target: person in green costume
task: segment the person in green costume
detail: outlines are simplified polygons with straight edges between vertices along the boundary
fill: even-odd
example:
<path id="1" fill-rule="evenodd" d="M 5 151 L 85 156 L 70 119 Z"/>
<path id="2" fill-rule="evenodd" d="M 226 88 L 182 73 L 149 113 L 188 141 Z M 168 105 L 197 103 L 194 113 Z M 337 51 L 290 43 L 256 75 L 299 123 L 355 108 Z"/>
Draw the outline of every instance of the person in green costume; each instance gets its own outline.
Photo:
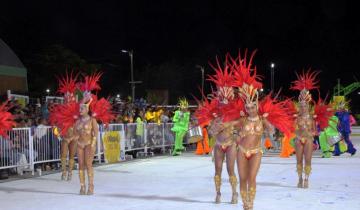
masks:
<path id="1" fill-rule="evenodd" d="M 336 142 L 332 141 L 337 139 L 339 140 L 341 136 L 340 135 L 337 129 L 338 119 L 335 115 L 331 117 L 329 121 L 329 126 L 324 129 L 320 134 L 319 139 L 320 145 L 322 152 L 322 157 L 325 158 L 330 158 L 332 154 L 331 148 L 332 146 L 331 142 L 337 143 Z"/>
<path id="2" fill-rule="evenodd" d="M 175 134 L 175 143 L 172 155 L 177 156 L 175 155 L 180 155 L 181 153 L 184 149 L 183 143 L 183 139 L 187 132 L 189 124 L 190 117 L 190 113 L 188 110 L 188 103 L 186 99 L 185 98 L 183 99 L 179 99 L 179 110 L 175 111 L 175 116 L 174 114 L 173 121 L 174 125 L 171 129 Z"/>

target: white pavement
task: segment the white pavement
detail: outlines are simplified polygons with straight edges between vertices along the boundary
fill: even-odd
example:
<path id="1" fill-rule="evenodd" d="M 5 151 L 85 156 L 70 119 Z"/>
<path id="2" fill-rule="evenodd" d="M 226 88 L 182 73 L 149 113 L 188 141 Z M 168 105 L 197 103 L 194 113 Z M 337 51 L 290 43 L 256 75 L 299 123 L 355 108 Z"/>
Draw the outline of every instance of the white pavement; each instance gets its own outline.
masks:
<path id="1" fill-rule="evenodd" d="M 226 171 L 223 172 L 222 204 L 214 204 L 213 164 L 210 157 L 201 157 L 190 154 L 185 154 L 179 157 L 158 157 L 117 164 L 96 167 L 95 174 L 95 196 L 78 196 L 79 184 L 76 170 L 72 182 L 60 182 L 60 174 L 56 174 L 4 183 L 0 183 L 0 210 L 7 210 L 50 210 L 54 209 L 65 210 L 103 210 L 110 209 L 133 210 L 184 210 L 188 209 L 199 210 L 242 209 L 240 198 L 238 205 L 230 205 L 231 192 Z M 295 158 L 286 159 L 264 156 L 258 178 L 258 191 L 255 202 L 255 209 L 262 210 L 337 210 L 341 209 L 360 210 L 360 153 L 352 157 L 348 155 L 327 159 L 313 157 L 313 172 L 311 176 L 309 189 L 299 189 L 295 187 L 297 182 L 297 175 L 295 171 Z"/>

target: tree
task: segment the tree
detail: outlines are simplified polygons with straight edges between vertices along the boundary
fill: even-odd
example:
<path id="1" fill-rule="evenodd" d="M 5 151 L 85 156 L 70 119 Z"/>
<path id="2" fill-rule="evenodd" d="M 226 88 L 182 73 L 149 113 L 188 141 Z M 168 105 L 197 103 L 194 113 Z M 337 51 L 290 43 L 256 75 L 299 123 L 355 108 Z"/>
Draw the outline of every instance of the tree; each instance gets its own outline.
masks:
<path id="1" fill-rule="evenodd" d="M 57 87 L 57 83 L 56 76 L 65 75 L 66 70 L 88 74 L 95 71 L 100 68 L 100 65 L 94 64 L 90 64 L 84 59 L 70 49 L 63 46 L 59 44 L 53 44 L 39 51 L 39 53 L 35 54 L 25 61 L 25 65 L 26 65 L 28 69 L 28 73 L 29 89 L 31 93 L 39 94 L 43 94 L 45 89 L 50 88 L 53 94 Z"/>

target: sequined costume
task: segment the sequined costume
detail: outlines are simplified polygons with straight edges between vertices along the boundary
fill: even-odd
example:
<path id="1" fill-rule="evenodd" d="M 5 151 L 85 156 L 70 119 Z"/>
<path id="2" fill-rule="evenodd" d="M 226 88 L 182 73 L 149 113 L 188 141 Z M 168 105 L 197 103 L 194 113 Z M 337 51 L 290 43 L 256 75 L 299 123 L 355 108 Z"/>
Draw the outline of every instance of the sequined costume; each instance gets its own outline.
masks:
<path id="1" fill-rule="evenodd" d="M 224 68 L 220 67 L 219 61 L 216 69 L 216 74 L 209 78 L 217 85 L 217 92 L 212 94 L 213 98 L 210 102 L 204 97 L 203 102 L 199 104 L 198 118 L 201 120 L 211 119 L 211 123 L 209 127 L 209 133 L 216 136 L 216 141 L 214 150 L 227 155 L 231 159 L 237 159 L 238 169 L 240 180 L 240 194 L 244 205 L 244 209 L 248 210 L 253 208 L 253 204 L 256 192 L 256 182 L 254 182 L 259 168 L 262 154 L 261 144 L 261 138 L 264 133 L 272 133 L 274 126 L 284 132 L 289 133 L 293 124 L 292 118 L 288 115 L 285 106 L 285 102 L 274 99 L 269 95 L 264 98 L 259 104 L 258 101 L 258 91 L 262 86 L 260 78 L 256 73 L 256 68 L 252 67 L 253 53 L 248 64 L 246 57 L 233 58 L 228 54 L 226 57 Z M 217 194 L 216 201 L 220 202 L 221 171 L 216 168 L 215 183 Z M 236 188 L 235 178 L 232 172 L 234 166 L 227 162 L 228 168 L 232 167 L 229 174 L 232 188 Z M 232 204 L 237 202 L 237 194 L 236 189 L 233 192 Z M 219 157 L 215 156 L 215 166 L 218 161 Z M 235 154 L 233 154 L 231 149 L 235 149 Z M 221 161 L 218 165 L 222 165 Z"/>
<path id="2" fill-rule="evenodd" d="M 61 179 L 69 181 L 72 179 L 72 171 L 74 167 L 75 162 L 74 158 L 75 156 L 77 143 L 74 134 L 74 129 L 73 127 L 79 115 L 79 108 L 75 98 L 75 92 L 77 89 L 76 82 L 78 75 L 75 75 L 66 73 L 65 77 L 59 78 L 59 87 L 58 92 L 64 94 L 64 104 L 57 104 L 53 106 L 50 110 L 50 123 L 55 126 L 55 133 L 61 141 L 61 158 L 60 156 L 61 164 L 61 171 L 62 169 Z M 68 169 L 67 168 L 67 157 L 69 158 Z M 56 129 L 59 128 L 60 132 Z"/>
<path id="3" fill-rule="evenodd" d="M 229 177 L 229 180 L 232 191 L 231 203 L 234 204 L 238 203 L 238 197 L 237 188 L 238 182 L 235 174 L 234 167 L 236 159 L 236 149 L 234 131 L 234 124 L 233 119 L 228 119 L 228 116 L 225 114 L 227 105 L 234 99 L 234 92 L 232 86 L 233 80 L 233 76 L 231 72 L 229 72 L 229 63 L 226 61 L 223 69 L 217 60 L 217 66 L 211 66 L 215 70 L 215 74 L 209 76 L 209 80 L 216 85 L 216 91 L 211 94 L 209 99 L 203 93 L 203 101 L 198 101 L 199 107 L 195 113 L 195 115 L 200 125 L 209 125 L 207 128 L 210 138 L 214 140 L 213 150 L 213 158 L 215 165 L 215 174 L 214 179 L 216 194 L 215 203 L 221 203 L 221 198 L 222 172 L 223 162 L 226 156 L 226 166 Z"/>
<path id="4" fill-rule="evenodd" d="M 235 128 L 237 134 L 236 141 L 238 151 L 237 155 L 238 171 L 240 179 L 240 193 L 243 203 L 244 210 L 249 210 L 253 209 L 256 192 L 256 178 L 260 165 L 263 152 L 261 146 L 261 139 L 264 134 L 267 138 L 274 133 L 274 126 L 282 132 L 288 134 L 293 130 L 293 119 L 288 113 L 286 106 L 287 101 L 280 101 L 274 98 L 269 94 L 259 101 L 258 99 L 259 95 L 258 90 L 262 88 L 262 84 L 259 75 L 257 75 L 256 67 L 252 67 L 252 60 L 255 53 L 254 51 L 248 62 L 245 55 L 244 59 L 240 56 L 236 59 L 232 59 L 231 65 L 233 69 L 235 80 L 234 85 L 238 90 L 238 100 L 230 105 L 229 112 L 233 113 L 231 118 L 238 118 Z"/>
<path id="5" fill-rule="evenodd" d="M 74 134 L 77 139 L 77 154 L 79 166 L 80 192 L 81 195 L 92 195 L 94 192 L 94 170 L 92 166 L 97 144 L 99 135 L 98 134 L 99 132 L 98 121 L 106 125 L 114 118 L 114 116 L 111 111 L 111 105 L 106 99 L 102 98 L 99 101 L 96 96 L 91 94 L 91 91 L 100 89 L 98 82 L 102 74 L 98 73 L 93 75 L 85 77 L 83 82 L 78 85 L 83 94 L 83 97 L 80 103 L 80 117 L 76 122 L 74 128 Z M 86 193 L 85 180 L 85 168 L 88 176 L 88 189 Z M 91 115 L 89 115 L 89 111 L 91 111 Z"/>
<path id="6" fill-rule="evenodd" d="M 297 162 L 296 171 L 297 171 L 299 180 L 297 186 L 300 188 L 308 188 L 309 184 L 309 178 L 312 168 L 311 164 L 313 148 L 313 142 L 314 138 L 317 133 L 317 126 L 322 130 L 328 127 L 329 119 L 333 114 L 331 107 L 319 98 L 319 99 L 316 103 L 312 100 L 312 96 L 309 90 L 318 89 L 319 87 L 316 78 L 319 72 L 312 72 L 309 70 L 306 72 L 303 71 L 299 76 L 297 73 L 297 80 L 293 82 L 291 89 L 300 91 L 298 99 L 299 103 L 297 112 L 293 113 L 296 119 L 295 122 L 295 131 L 296 137 L 295 142 L 296 156 Z M 303 173 L 305 173 L 305 177 L 303 180 Z M 305 167 L 303 166 L 305 161 Z"/>

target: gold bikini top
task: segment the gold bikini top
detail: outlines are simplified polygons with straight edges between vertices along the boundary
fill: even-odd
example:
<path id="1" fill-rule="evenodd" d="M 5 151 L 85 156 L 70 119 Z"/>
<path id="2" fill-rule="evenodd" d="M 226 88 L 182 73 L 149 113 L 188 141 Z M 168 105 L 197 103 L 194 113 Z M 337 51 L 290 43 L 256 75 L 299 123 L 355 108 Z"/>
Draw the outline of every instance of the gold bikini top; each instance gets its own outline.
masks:
<path id="1" fill-rule="evenodd" d="M 313 129 L 313 118 L 312 118 L 309 116 L 305 117 L 298 117 L 296 121 L 296 130 L 300 130 L 298 129 L 305 130 Z"/>
<path id="2" fill-rule="evenodd" d="M 264 129 L 263 121 L 261 117 L 257 117 L 256 119 L 250 119 L 247 117 L 243 117 L 241 120 L 241 128 L 239 132 L 239 136 L 242 138 L 243 138 L 250 135 L 254 136 L 259 136 L 261 137 L 263 135 Z"/>
<path id="3" fill-rule="evenodd" d="M 80 119 L 78 121 L 76 126 L 76 130 L 80 133 L 86 133 L 84 134 L 90 135 L 92 130 L 92 119 L 94 119 L 90 117 L 89 120 L 83 121 Z"/>
<path id="4" fill-rule="evenodd" d="M 310 137 L 312 136 L 311 132 L 313 129 L 313 118 L 309 116 L 303 117 L 299 117 L 297 118 L 295 128 L 298 134 L 296 135 L 299 135 L 303 137 Z M 299 133 L 300 132 L 302 133 Z"/>

